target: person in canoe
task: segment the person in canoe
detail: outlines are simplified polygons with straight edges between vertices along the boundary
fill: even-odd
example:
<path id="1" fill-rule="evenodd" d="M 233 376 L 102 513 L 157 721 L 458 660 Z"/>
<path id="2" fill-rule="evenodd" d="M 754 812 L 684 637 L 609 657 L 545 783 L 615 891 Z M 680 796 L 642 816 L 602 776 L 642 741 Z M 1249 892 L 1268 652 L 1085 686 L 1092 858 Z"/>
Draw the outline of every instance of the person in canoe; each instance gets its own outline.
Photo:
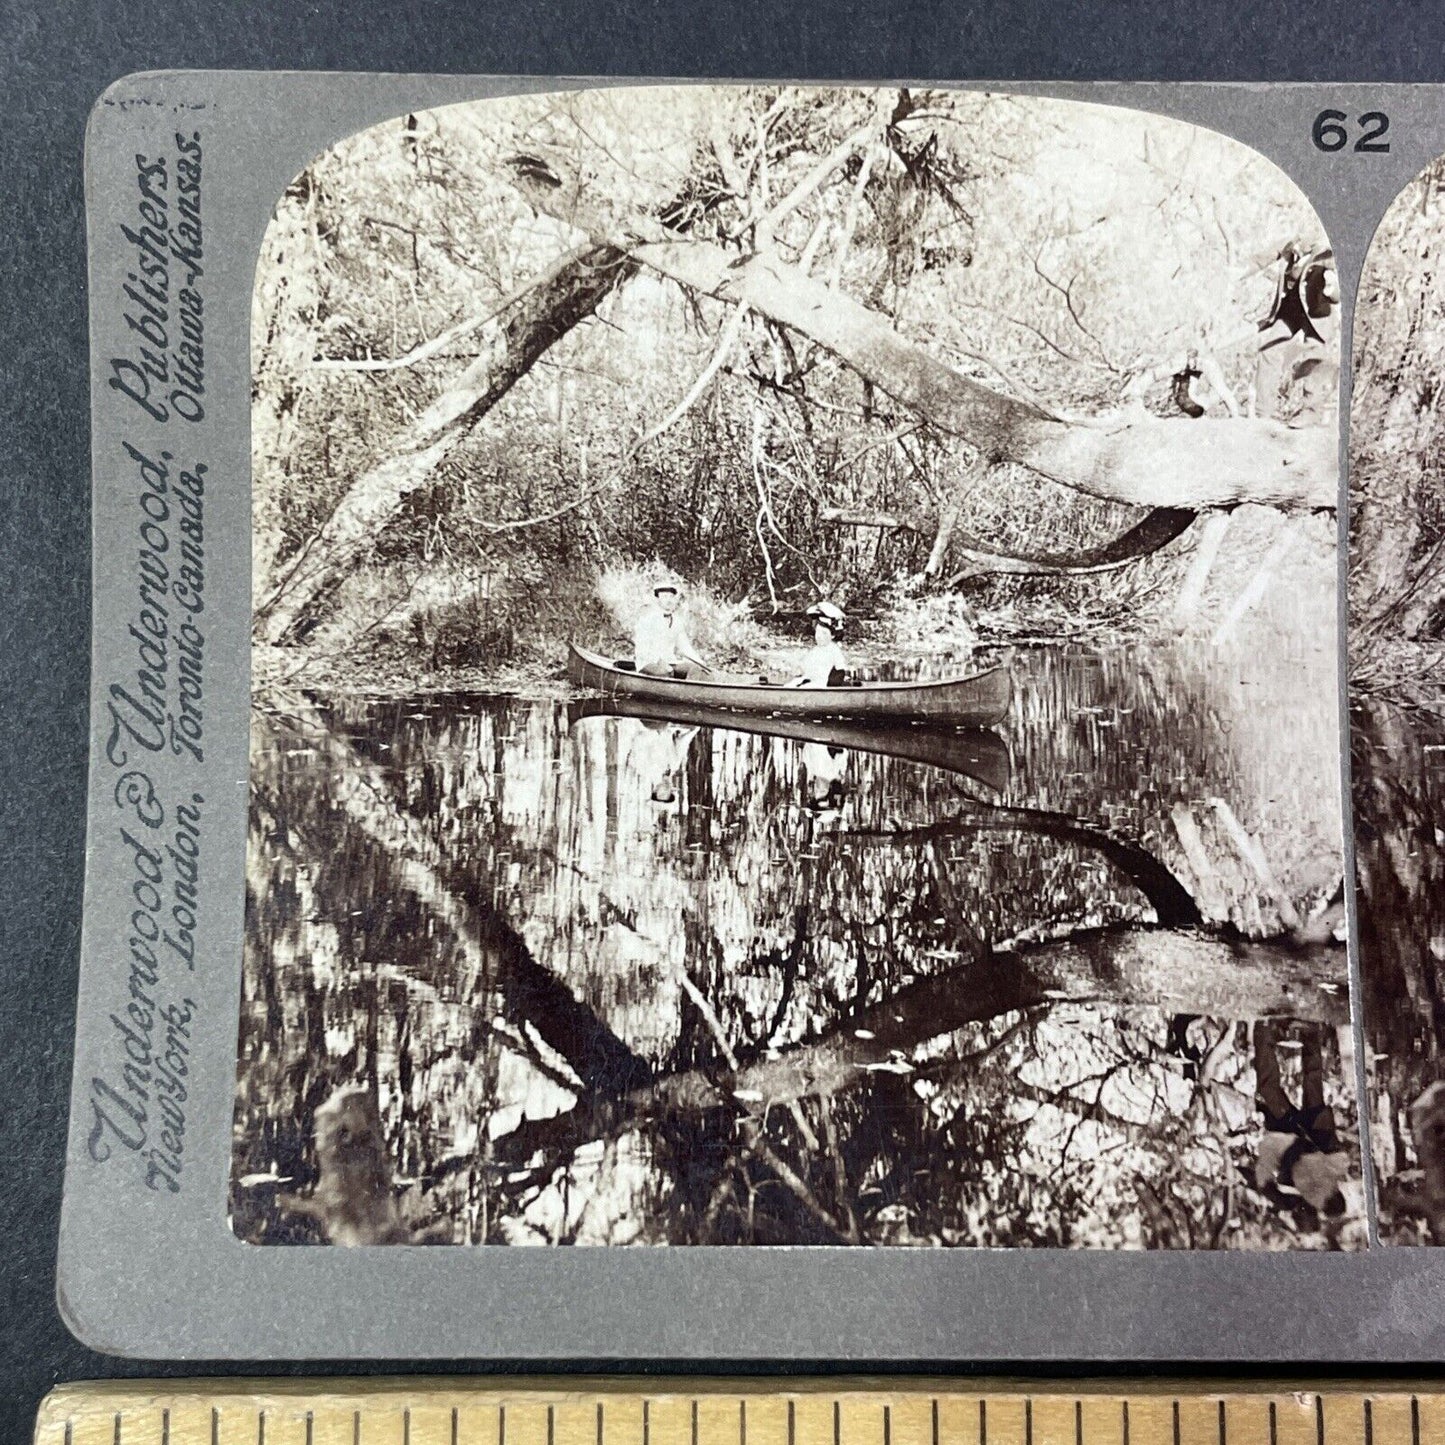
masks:
<path id="1" fill-rule="evenodd" d="M 845 748 L 809 742 L 801 745 L 800 758 L 806 770 L 807 780 L 805 807 L 820 822 L 833 821 L 838 817 L 847 794 L 846 776 L 849 754 Z"/>
<path id="2" fill-rule="evenodd" d="M 846 661 L 837 639 L 846 615 L 833 603 L 824 600 L 811 606 L 806 613 L 814 622 L 814 643 L 804 658 L 800 674 L 790 681 L 790 686 L 819 688 L 841 685 L 846 675 Z"/>
<path id="3" fill-rule="evenodd" d="M 654 588 L 654 602 L 639 618 L 634 631 L 634 666 L 639 673 L 681 679 L 710 674 L 712 670 L 698 654 L 688 635 L 685 620 L 679 615 L 682 599 L 680 589 L 671 582 L 661 581 Z"/>
<path id="4" fill-rule="evenodd" d="M 690 747 L 699 730 L 696 726 L 682 726 L 651 719 L 636 720 L 624 719 L 619 722 L 626 768 L 635 774 L 647 790 L 652 804 L 672 808 L 679 803 Z M 636 725 L 626 730 L 621 729 L 623 723 Z"/>

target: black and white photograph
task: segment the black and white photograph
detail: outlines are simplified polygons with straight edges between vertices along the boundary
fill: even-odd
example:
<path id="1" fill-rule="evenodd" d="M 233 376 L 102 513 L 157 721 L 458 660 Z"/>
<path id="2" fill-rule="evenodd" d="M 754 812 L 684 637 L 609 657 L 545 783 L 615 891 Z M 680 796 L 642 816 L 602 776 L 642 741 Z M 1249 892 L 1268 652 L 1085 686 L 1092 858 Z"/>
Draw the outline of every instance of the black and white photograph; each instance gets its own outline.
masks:
<path id="1" fill-rule="evenodd" d="M 1440 254 L 1445 243 L 1445 164 L 1445 157 L 1426 168 L 1389 208 L 1367 255 L 1356 308 L 1351 428 L 1350 637 L 1351 763 L 1364 1037 L 1369 1050 L 1373 1163 L 1379 1190 L 1381 1240 L 1399 1244 L 1445 1244 L 1445 879 L 1445 487 L 1439 393 L 1445 382 L 1445 311 Z"/>
<path id="2" fill-rule="evenodd" d="M 247 1244 L 935 1246 L 1179 1250 L 1358 1250 L 1367 1240 L 1356 1068 L 1369 1066 L 1392 1172 L 1419 1170 L 1409 1130 L 1439 1132 L 1408 1217 L 1445 1230 L 1445 1081 L 1427 1090 L 1438 1012 L 1434 936 L 1417 948 L 1377 919 L 1439 919 L 1440 856 L 1413 850 L 1421 820 L 1436 818 L 1445 733 L 1423 704 L 1442 613 L 1433 406 L 1445 320 L 1429 277 L 1442 173 L 1423 178 L 1385 223 L 1361 293 L 1354 425 L 1383 485 L 1351 524 L 1375 537 L 1351 571 L 1359 827 L 1369 1062 L 1356 1059 L 1347 946 L 1339 674 L 1339 282 L 1328 235 L 1297 185 L 1263 155 L 1217 132 L 1138 110 L 985 91 L 708 84 L 540 93 L 399 115 L 319 153 L 276 201 L 252 292 L 252 694 L 245 924 L 229 1218 Z M 1375 745 L 1397 760 L 1372 777 L 1357 755 Z"/>

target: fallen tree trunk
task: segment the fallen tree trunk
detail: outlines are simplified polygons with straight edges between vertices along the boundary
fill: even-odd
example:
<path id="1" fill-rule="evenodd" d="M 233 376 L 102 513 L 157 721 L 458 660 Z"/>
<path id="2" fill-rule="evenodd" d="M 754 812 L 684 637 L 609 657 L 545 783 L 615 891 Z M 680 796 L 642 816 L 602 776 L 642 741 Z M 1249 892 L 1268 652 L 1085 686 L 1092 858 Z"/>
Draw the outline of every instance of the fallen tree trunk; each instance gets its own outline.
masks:
<path id="1" fill-rule="evenodd" d="M 1156 508 L 1121 535 L 1073 554 L 1022 554 L 998 552 L 952 534 L 948 550 L 974 565 L 949 580 L 954 583 L 979 574 L 1022 575 L 1085 575 L 1115 570 L 1157 552 L 1187 531 L 1197 515 L 1193 510 L 1178 508 Z M 819 519 L 826 524 L 926 533 L 934 529 L 931 519 L 915 514 L 897 514 L 861 509 L 823 508 Z"/>
<path id="2" fill-rule="evenodd" d="M 1193 523 L 1198 514 L 1189 508 L 1154 508 L 1127 531 L 1105 542 L 1072 554 L 1040 554 L 1007 556 L 973 546 L 955 546 L 954 551 L 976 565 L 960 577 L 980 572 L 998 572 L 1015 575 L 1088 575 L 1116 570 L 1157 552 L 1183 534 Z"/>
<path id="3" fill-rule="evenodd" d="M 867 382 L 983 452 L 989 460 L 1009 460 L 1089 495 L 1130 505 L 1201 510 L 1252 501 L 1293 510 L 1333 509 L 1338 499 L 1337 434 L 1330 426 L 1291 428 L 1270 419 L 1158 418 L 1135 411 L 1091 425 L 1066 421 L 1030 403 L 1001 395 L 957 371 L 893 329 L 890 320 L 802 273 L 768 248 L 742 257 L 716 245 L 679 239 L 645 216 L 632 217 L 620 225 L 587 198 L 562 163 L 543 184 L 530 166 L 512 166 L 514 182 L 540 211 L 583 230 L 594 242 L 618 246 L 637 262 L 697 293 L 750 309 L 807 337 L 842 360 Z"/>
<path id="4" fill-rule="evenodd" d="M 1291 428 L 1270 419 L 1160 418 L 1135 412 L 1094 425 L 1063 421 L 1032 405 L 998 394 L 956 371 L 892 329 L 887 318 L 810 279 L 771 254 L 758 254 L 741 265 L 718 247 L 673 241 L 632 246 L 629 253 L 641 263 L 699 292 L 752 309 L 822 345 L 887 394 L 997 459 L 1017 462 L 1042 475 L 1095 497 L 1136 506 L 1201 509 L 1251 501 L 1296 510 L 1330 509 L 1337 505 L 1337 433 L 1330 427 Z"/>

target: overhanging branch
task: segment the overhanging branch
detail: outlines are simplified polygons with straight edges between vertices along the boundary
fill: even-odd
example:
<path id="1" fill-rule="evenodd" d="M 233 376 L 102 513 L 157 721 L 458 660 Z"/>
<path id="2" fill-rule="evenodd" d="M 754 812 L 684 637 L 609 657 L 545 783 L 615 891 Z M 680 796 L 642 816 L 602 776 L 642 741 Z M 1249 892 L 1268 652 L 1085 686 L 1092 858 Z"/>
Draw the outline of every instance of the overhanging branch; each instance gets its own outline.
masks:
<path id="1" fill-rule="evenodd" d="M 1290 428 L 1270 419 L 1160 418 L 1134 413 L 1088 425 L 1063 420 L 1029 403 L 1006 397 L 957 372 L 922 347 L 894 331 L 888 319 L 816 281 L 767 251 L 741 257 L 712 244 L 678 239 L 645 217 L 609 218 L 572 177 L 557 186 L 537 184 L 525 167 L 512 167 L 514 181 L 541 211 L 583 230 L 599 243 L 615 244 L 637 262 L 695 292 L 748 308 L 815 341 L 881 390 L 994 459 L 1014 461 L 1056 481 L 1102 499 L 1140 506 L 1198 510 L 1250 501 L 1296 510 L 1334 509 L 1338 499 L 1337 439 L 1331 427 Z"/>

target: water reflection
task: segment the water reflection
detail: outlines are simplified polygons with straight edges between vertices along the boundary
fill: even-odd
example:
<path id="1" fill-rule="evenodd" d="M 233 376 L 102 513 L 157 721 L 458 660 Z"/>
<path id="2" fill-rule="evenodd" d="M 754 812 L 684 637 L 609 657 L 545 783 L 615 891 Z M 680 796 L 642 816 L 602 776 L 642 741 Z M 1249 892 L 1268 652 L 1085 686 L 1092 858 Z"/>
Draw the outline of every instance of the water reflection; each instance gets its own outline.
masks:
<path id="1" fill-rule="evenodd" d="M 233 1216 L 238 1234 L 257 1243 L 337 1237 L 315 1213 L 285 1207 L 328 1172 L 315 1144 L 317 1109 L 352 1084 L 375 1102 L 384 1176 L 403 1198 L 411 1237 L 494 1243 L 762 1242 L 1244 1247 L 1356 1242 L 1306 1213 L 1281 1212 L 1254 1185 L 1264 1122 L 1255 1107 L 1252 1019 L 1275 1019 L 1281 1086 L 1298 1094 L 1301 1057 L 1319 1058 L 1345 1146 L 1355 1148 L 1343 949 L 1302 927 L 1338 890 L 1341 862 L 1331 655 L 1260 659 L 1176 648 L 1097 654 L 1044 650 L 1013 658 L 1017 703 L 999 735 L 859 729 L 501 698 L 261 699 L 253 714 L 252 803 Z"/>
<path id="2" fill-rule="evenodd" d="M 1004 790 L 1009 774 L 1009 746 L 998 732 L 983 729 L 869 724 L 824 718 L 808 720 L 787 717 L 755 716 L 721 709 L 677 704 L 665 706 L 640 700 L 588 698 L 573 702 L 568 709 L 568 725 L 575 728 L 592 718 L 628 717 L 680 729 L 706 727 L 796 741 L 804 745 L 800 753 L 806 766 L 831 780 L 842 780 L 849 752 L 880 754 L 906 761 L 923 763 L 969 777 L 995 792 Z"/>
<path id="3" fill-rule="evenodd" d="M 1438 821 L 1445 817 L 1445 721 L 1426 712 L 1408 711 L 1380 701 L 1365 701 L 1352 711 L 1352 769 L 1358 914 L 1365 1037 L 1371 1053 L 1372 1145 L 1381 1201 L 1381 1238 L 1398 1243 L 1426 1243 L 1428 1235 L 1422 1211 L 1420 1163 L 1409 1121 L 1409 1106 L 1445 1074 L 1441 1056 L 1445 1043 L 1445 840 Z"/>

